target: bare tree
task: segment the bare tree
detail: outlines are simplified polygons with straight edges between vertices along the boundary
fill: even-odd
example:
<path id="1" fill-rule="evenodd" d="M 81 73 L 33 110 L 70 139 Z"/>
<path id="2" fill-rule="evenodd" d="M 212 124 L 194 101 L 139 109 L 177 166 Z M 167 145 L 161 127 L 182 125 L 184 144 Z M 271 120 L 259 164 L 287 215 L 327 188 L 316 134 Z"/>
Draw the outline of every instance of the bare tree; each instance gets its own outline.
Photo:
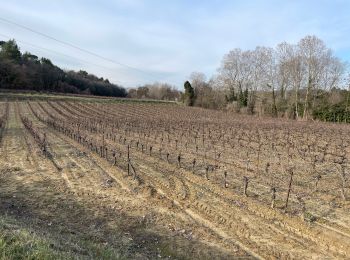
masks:
<path id="1" fill-rule="evenodd" d="M 315 36 L 306 36 L 296 44 L 280 43 L 276 48 L 258 47 L 253 50 L 243 51 L 240 49 L 234 49 L 224 56 L 221 66 L 218 71 L 217 83 L 221 85 L 221 88 L 230 94 L 229 102 L 236 101 L 240 101 L 239 95 L 244 91 L 249 91 L 248 100 L 244 106 L 248 106 L 248 112 L 255 112 L 256 101 L 260 98 L 262 100 L 271 100 L 271 112 L 276 115 L 278 108 L 277 104 L 284 104 L 282 112 L 286 112 L 288 107 L 293 108 L 294 117 L 299 118 L 301 113 L 304 119 L 308 119 L 318 97 L 328 90 L 339 85 L 344 71 L 344 65 L 320 39 Z M 266 97 L 265 93 L 269 93 L 270 97 Z"/>
<path id="2" fill-rule="evenodd" d="M 305 69 L 305 83 L 304 81 L 306 91 L 304 101 L 304 107 L 303 118 L 306 119 L 309 117 L 311 103 L 320 88 L 325 90 L 334 86 L 339 80 L 341 74 L 343 70 L 343 65 L 337 58 L 333 56 L 332 51 L 326 47 L 325 43 L 320 39 L 315 36 L 306 36 L 298 42 L 298 46 L 301 56 L 301 60 Z"/>

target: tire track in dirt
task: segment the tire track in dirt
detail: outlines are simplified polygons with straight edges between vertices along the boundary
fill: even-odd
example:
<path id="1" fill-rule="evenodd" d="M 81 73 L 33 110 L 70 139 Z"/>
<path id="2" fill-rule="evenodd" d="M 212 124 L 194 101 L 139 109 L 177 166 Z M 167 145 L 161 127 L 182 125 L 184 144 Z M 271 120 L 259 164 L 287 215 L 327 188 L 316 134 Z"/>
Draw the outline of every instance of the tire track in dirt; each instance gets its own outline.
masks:
<path id="1" fill-rule="evenodd" d="M 286 236 L 296 241 L 304 241 L 305 245 L 308 244 L 307 251 L 308 251 L 314 248 L 314 252 L 317 253 L 321 250 L 319 246 L 321 242 L 323 246 L 322 250 L 326 256 L 329 250 L 333 251 L 336 256 L 339 252 L 339 247 L 341 248 L 347 245 L 341 242 L 345 242 L 339 238 L 338 239 L 334 238 L 334 241 L 338 241 L 332 247 L 332 238 L 326 242 L 324 239 L 331 234 L 327 233 L 324 233 L 322 238 L 321 236 L 319 240 L 320 232 L 316 230 L 311 230 L 303 223 L 299 221 L 296 225 L 291 223 L 296 219 L 294 218 L 288 223 L 276 221 L 275 217 L 277 212 L 270 212 L 265 210 L 265 213 L 269 212 L 273 214 L 269 218 L 269 214 L 258 213 L 257 209 L 262 210 L 264 207 L 257 206 L 253 201 L 249 201 L 249 207 L 243 200 L 241 203 L 246 205 L 242 208 L 243 212 L 247 212 L 248 216 L 255 216 L 251 223 L 258 223 L 262 225 L 267 221 L 267 227 L 272 227 L 279 230 Z M 226 199 L 231 197 L 233 199 L 237 201 L 241 201 L 242 197 L 238 197 L 224 191 L 215 191 L 216 186 L 210 187 L 214 190 L 209 189 L 210 185 L 204 185 L 199 187 L 199 189 L 206 189 L 210 193 L 211 193 L 218 198 L 218 202 L 214 203 L 210 201 L 209 205 L 222 205 L 215 210 L 220 213 L 220 209 L 232 208 L 235 203 L 230 199 Z M 190 180 L 194 186 L 201 182 L 197 177 L 189 174 L 188 173 L 187 177 L 195 178 L 195 180 Z M 305 234 L 299 230 L 306 230 L 310 231 Z M 342 254 L 346 255 L 346 251 L 345 248 Z M 282 219 L 287 220 L 288 216 Z M 349 246 L 349 243 L 346 244 Z"/>
<path id="2" fill-rule="evenodd" d="M 180 178 L 175 177 L 177 176 L 170 176 L 170 178 L 173 178 L 175 183 L 174 187 L 178 192 L 179 196 L 181 200 L 191 200 L 194 195 L 191 193 L 190 189 L 186 183 Z"/>
<path id="3" fill-rule="evenodd" d="M 245 224 L 241 221 L 247 216 L 242 216 L 242 212 L 236 211 L 231 217 L 224 218 L 221 208 L 227 206 L 219 203 L 220 207 L 211 207 L 207 204 L 213 205 L 218 201 L 203 202 L 199 204 L 203 199 L 203 198 L 195 200 L 202 208 L 193 206 L 195 202 L 193 201 L 185 201 L 184 208 L 185 212 L 201 224 L 207 227 L 209 227 L 223 238 L 232 240 L 243 249 L 255 257 L 262 258 L 261 252 L 258 253 L 250 248 L 262 248 L 262 241 L 268 242 L 271 238 L 273 240 L 285 238 L 285 236 L 276 237 L 277 233 L 272 231 L 268 232 L 266 229 L 258 230 L 263 228 L 253 230 L 246 224 L 252 221 L 256 221 L 256 219 L 248 219 Z M 166 189 L 165 185 L 161 186 L 156 180 L 150 178 L 146 180 L 150 182 L 164 195 L 168 196 L 172 192 Z M 149 176 L 154 176 L 152 169 L 145 167 L 141 173 L 146 174 Z M 260 236 L 257 235 L 256 243 L 252 243 L 253 241 L 251 235 L 252 233 L 263 234 L 264 239 Z M 230 225 L 225 225 L 225 224 L 229 218 L 239 224 L 235 224 L 232 229 Z M 286 256 L 286 254 L 284 255 L 275 248 L 279 246 L 279 244 L 274 245 L 274 254 L 280 256 Z M 236 235 L 235 239 L 226 232 L 224 232 L 222 228 L 232 231 L 230 233 Z M 176 205 L 184 204 L 176 200 L 173 196 L 169 197 L 174 200 Z M 241 218 L 236 218 L 232 217 L 240 214 Z M 199 193 L 203 190 L 200 189 L 195 192 Z M 265 248 L 265 253 L 271 248 Z M 196 188 L 191 187 L 192 191 Z M 238 236 L 238 234 L 242 234 L 242 236 Z M 266 258 L 269 254 L 265 254 Z M 239 233 L 233 231 L 237 231 L 238 229 Z M 286 249 L 284 252 L 288 252 Z M 244 243 L 241 242 L 243 239 Z M 254 218 L 254 216 L 250 217 Z"/>
<path id="4" fill-rule="evenodd" d="M 142 178 L 153 185 L 157 192 L 171 201 L 177 206 L 178 206 L 189 216 L 198 224 L 208 228 L 222 239 L 224 239 L 228 242 L 237 246 L 252 256 L 258 259 L 265 259 L 262 255 L 251 248 L 242 243 L 235 237 L 230 236 L 227 232 L 224 231 L 220 228 L 215 225 L 200 214 L 188 208 L 189 206 L 188 201 L 185 202 L 177 200 L 176 195 L 174 197 L 174 192 L 167 189 L 167 186 L 159 182 L 157 178 L 153 178 L 154 174 L 154 170 L 144 165 L 143 165 L 141 170 Z M 179 183 L 184 184 L 184 181 Z M 188 190 L 188 186 L 186 185 L 186 186 Z"/>
<path id="5" fill-rule="evenodd" d="M 320 249 L 317 245 L 321 240 L 317 239 L 318 235 L 314 231 L 314 237 L 307 235 L 304 236 L 300 231 L 292 227 L 286 226 L 284 224 L 278 223 L 277 225 L 273 225 L 268 223 L 266 226 L 267 230 L 271 229 L 277 231 L 266 239 L 261 239 L 261 241 L 267 241 L 271 240 L 271 237 L 275 239 L 277 238 L 281 238 L 281 240 L 285 240 L 287 238 L 292 240 L 290 241 L 297 241 L 302 251 L 309 251 L 313 248 L 314 255 L 315 254 L 319 253 Z M 204 189 L 211 193 L 221 200 L 225 200 L 223 194 L 220 195 L 221 191 L 214 192 L 207 187 L 213 187 L 214 191 L 219 188 L 207 183 L 201 186 L 197 185 L 203 181 L 199 177 L 189 173 L 185 176 L 196 178 L 196 181 L 192 181 L 192 186 L 198 186 L 198 192 Z M 270 222 L 273 220 L 267 217 L 257 213 L 256 211 L 249 210 L 245 213 L 247 216 L 252 215 L 256 217 L 261 221 L 266 221 Z M 174 172 L 173 167 L 167 167 L 167 165 L 163 165 L 159 168 L 159 160 L 151 163 L 152 167 L 158 170 L 160 168 L 165 171 Z M 336 246 L 330 246 L 331 242 L 327 242 L 322 244 L 325 246 L 323 251 L 327 256 L 327 251 L 331 248 L 335 255 L 339 251 Z M 141 153 L 140 161 L 144 163 L 148 163 L 147 162 Z M 229 206 L 229 204 L 223 205 L 218 208 L 224 208 Z M 280 242 L 275 243 L 275 247 L 279 247 Z M 257 222 L 257 219 L 252 219 L 251 223 Z M 135 161 L 137 150 L 133 155 Z M 211 201 L 206 204 L 216 204 Z M 284 234 L 284 237 L 277 236 L 280 234 Z M 290 248 L 286 248 L 286 252 L 288 252 Z M 147 160 L 152 160 L 149 156 Z M 229 198 L 231 194 L 226 194 Z M 309 229 L 305 225 L 304 226 L 305 229 Z M 154 181 L 159 183 L 157 179 Z M 185 174 L 180 174 L 182 177 Z M 303 245 L 308 244 L 308 247 Z M 270 248 L 265 249 L 270 251 Z M 148 171 L 142 171 L 144 173 Z M 347 251 L 343 251 L 344 254 Z M 186 173 L 188 171 L 183 171 Z M 216 211 L 220 212 L 218 209 Z M 297 249 L 292 249 L 295 251 Z M 304 253 L 299 254 L 303 255 Z M 163 188 L 167 186 L 163 186 Z"/>
<path id="6" fill-rule="evenodd" d="M 270 255 L 271 251 L 280 256 L 288 256 L 291 250 L 300 257 L 307 255 L 313 257 L 321 252 L 315 241 L 308 240 L 309 237 L 302 237 L 292 232 L 291 234 L 291 229 L 285 229 L 278 225 L 276 226 L 270 223 L 264 224 L 269 219 L 262 218 L 254 212 L 250 211 L 243 213 L 246 211 L 235 211 L 233 215 L 237 214 L 249 219 L 248 223 L 261 222 L 262 224 L 247 232 L 251 225 L 245 225 L 240 229 L 242 233 L 247 235 L 246 239 L 246 243 L 251 243 L 253 238 L 248 235 L 253 234 L 260 234 L 260 237 L 255 237 L 256 244 L 254 247 L 265 247 L 264 250 L 267 256 Z M 141 162 L 137 162 L 139 166 L 143 164 L 141 173 L 143 173 L 142 178 L 144 178 L 144 175 L 148 175 L 148 181 L 156 187 L 161 187 L 162 194 L 169 194 L 173 193 L 169 189 L 166 193 L 167 186 L 165 182 L 162 183 L 159 181 L 158 172 L 144 166 L 148 162 L 140 157 Z M 207 184 L 203 186 L 197 185 L 203 181 L 196 176 L 196 182 L 190 182 L 193 187 L 198 187 L 196 193 L 205 190 L 218 198 L 214 203 L 212 199 L 206 202 L 207 205 L 215 205 L 215 203 L 220 206 L 216 208 L 214 212 L 220 214 L 222 208 L 224 209 L 229 208 L 229 204 L 225 204 L 221 202 L 223 196 L 217 192 L 214 192 L 207 188 L 214 185 Z M 282 251 L 282 245 L 286 239 L 294 246 L 290 247 L 287 242 Z M 166 171 L 172 171 L 170 166 L 170 169 L 165 165 L 159 166 Z M 156 165 L 160 165 L 160 163 L 155 161 L 151 163 L 153 167 Z M 139 160 L 135 153 L 133 153 L 133 160 Z M 191 173 L 184 173 L 180 175 L 192 176 Z M 327 248 L 321 251 L 327 256 Z M 338 254 L 336 250 L 333 250 L 334 254 Z M 222 223 L 222 218 L 218 220 Z M 212 219 L 210 215 L 208 219 Z M 149 157 L 148 160 L 152 160 Z"/>

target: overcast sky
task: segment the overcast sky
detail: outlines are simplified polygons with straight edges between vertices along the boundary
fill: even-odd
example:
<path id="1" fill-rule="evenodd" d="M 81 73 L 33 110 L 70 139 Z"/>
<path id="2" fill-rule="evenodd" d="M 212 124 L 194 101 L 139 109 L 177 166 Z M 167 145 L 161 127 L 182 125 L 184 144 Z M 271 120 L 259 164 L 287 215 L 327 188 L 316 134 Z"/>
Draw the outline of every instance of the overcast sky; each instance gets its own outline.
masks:
<path id="1" fill-rule="evenodd" d="M 155 81 L 168 82 L 182 88 L 182 84 L 193 71 L 204 72 L 208 78 L 216 73 L 224 54 L 233 48 L 253 49 L 257 46 L 267 46 L 272 47 L 283 41 L 294 43 L 306 35 L 310 34 L 318 36 L 341 58 L 346 61 L 350 60 L 350 1 L 346 0 L 292 0 L 288 1 L 278 0 L 207 1 L 203 0 L 90 0 L 0 0 L 0 17 L 22 25 L 108 58 L 115 62 L 110 62 L 77 50 L 0 20 L 0 39 L 6 40 L 10 37 L 16 39 L 22 51 L 29 51 L 37 55 L 50 58 L 54 63 L 63 68 L 76 70 L 83 69 L 100 77 L 108 78 L 113 82 L 127 87 L 131 87 Z"/>

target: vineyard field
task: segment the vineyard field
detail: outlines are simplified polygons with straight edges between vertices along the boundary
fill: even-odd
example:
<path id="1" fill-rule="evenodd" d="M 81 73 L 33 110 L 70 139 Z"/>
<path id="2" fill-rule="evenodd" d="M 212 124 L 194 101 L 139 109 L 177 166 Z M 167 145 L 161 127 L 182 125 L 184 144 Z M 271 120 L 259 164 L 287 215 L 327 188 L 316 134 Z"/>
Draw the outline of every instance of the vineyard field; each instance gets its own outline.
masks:
<path id="1" fill-rule="evenodd" d="M 144 259 L 166 258 L 177 259 L 350 259 L 350 125 L 253 117 L 226 112 L 187 107 L 171 103 L 119 103 L 70 100 L 52 100 L 14 100 L 0 101 L 0 233 L 22 229 L 48 244 L 50 250 L 68 258 L 87 258 L 110 259 L 121 258 Z"/>

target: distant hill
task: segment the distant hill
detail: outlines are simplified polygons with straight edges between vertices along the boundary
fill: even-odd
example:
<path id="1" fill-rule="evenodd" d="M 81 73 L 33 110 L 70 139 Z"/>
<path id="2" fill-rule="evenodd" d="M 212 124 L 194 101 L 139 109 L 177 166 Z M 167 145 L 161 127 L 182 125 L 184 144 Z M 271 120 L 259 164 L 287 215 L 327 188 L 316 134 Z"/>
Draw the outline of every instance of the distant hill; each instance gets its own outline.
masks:
<path id="1" fill-rule="evenodd" d="M 66 71 L 56 66 L 48 58 L 41 58 L 28 52 L 22 53 L 14 39 L 7 41 L 0 41 L 0 89 L 16 89 L 66 93 L 83 94 L 102 96 L 127 97 L 127 93 L 126 89 L 115 84 L 110 83 L 107 79 L 99 78 L 82 70 L 78 72 L 72 71 Z"/>

